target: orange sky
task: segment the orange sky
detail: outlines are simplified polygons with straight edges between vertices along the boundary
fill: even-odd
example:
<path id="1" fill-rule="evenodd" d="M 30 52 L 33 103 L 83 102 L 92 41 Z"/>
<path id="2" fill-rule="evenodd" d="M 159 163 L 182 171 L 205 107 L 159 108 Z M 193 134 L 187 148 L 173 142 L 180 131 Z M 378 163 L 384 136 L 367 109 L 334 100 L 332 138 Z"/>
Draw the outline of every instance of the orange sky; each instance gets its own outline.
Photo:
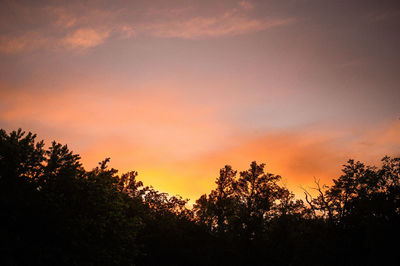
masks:
<path id="1" fill-rule="evenodd" d="M 350 157 L 376 165 L 384 155 L 400 156 L 400 64 L 398 27 L 400 19 L 400 9 L 395 1 L 333 1 L 327 5 L 317 1 L 104 1 L 6 1 L 0 2 L 0 127 L 9 130 L 20 128 L 34 132 L 48 143 L 53 139 L 69 145 L 74 152 L 81 154 L 85 167 L 90 168 L 106 157 L 111 157 L 111 166 L 122 171 L 137 170 L 141 180 L 159 190 L 189 198 L 193 201 L 212 189 L 220 168 L 229 163 L 239 171 L 247 169 L 252 160 L 267 163 L 267 171 L 282 175 L 284 184 L 301 196 L 301 187 L 312 186 L 314 176 L 326 183 L 340 174 L 341 167 Z"/>

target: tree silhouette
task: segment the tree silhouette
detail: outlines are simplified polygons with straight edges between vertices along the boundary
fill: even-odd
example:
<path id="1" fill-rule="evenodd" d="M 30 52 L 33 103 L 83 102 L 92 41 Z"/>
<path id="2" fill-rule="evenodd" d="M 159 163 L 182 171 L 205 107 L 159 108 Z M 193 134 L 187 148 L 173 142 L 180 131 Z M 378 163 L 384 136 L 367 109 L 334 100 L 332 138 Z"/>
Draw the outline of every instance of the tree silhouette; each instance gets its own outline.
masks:
<path id="1" fill-rule="evenodd" d="M 196 201 L 194 208 L 196 214 L 200 222 L 206 224 L 209 230 L 219 234 L 226 233 L 234 229 L 229 227 L 235 222 L 233 220 L 235 216 L 235 208 L 237 208 L 237 200 L 235 192 L 235 180 L 237 171 L 233 170 L 231 166 L 227 165 L 220 170 L 220 174 L 216 181 L 217 188 L 211 191 L 210 196 L 202 195 L 201 198 Z"/>
<path id="2" fill-rule="evenodd" d="M 368 166 L 358 161 L 350 160 L 343 166 L 342 173 L 329 187 L 315 179 L 317 196 L 305 191 L 306 205 L 284 186 L 280 185 L 280 176 L 265 172 L 265 164 L 251 163 L 250 168 L 239 173 L 228 165 L 221 169 L 213 190 L 199 198 L 191 209 L 187 208 L 187 199 L 162 193 L 138 180 L 138 174 L 135 170 L 118 176 L 118 170 L 108 167 L 110 159 L 106 158 L 90 171 L 85 170 L 80 161 L 80 156 L 69 150 L 67 146 L 54 142 L 46 149 L 43 141 L 36 141 L 36 135 L 19 130 L 8 133 L 0 129 L 0 218 L 2 222 L 0 229 L 0 264 L 6 265 L 281 265 L 390 265 L 397 254 L 397 244 L 392 244 L 400 238 L 400 158 L 383 157 L 380 167 Z"/>
<path id="3" fill-rule="evenodd" d="M 341 257 L 349 263 L 359 263 L 364 262 L 372 265 L 381 263 L 386 260 L 390 260 L 390 256 L 381 257 L 378 253 L 393 251 L 394 246 L 390 243 L 399 237 L 400 213 L 399 158 L 383 157 L 381 168 L 367 166 L 360 162 L 349 160 L 342 170 L 343 174 L 337 179 L 333 179 L 333 185 L 321 187 L 317 181 L 318 197 L 309 201 L 311 208 L 318 211 L 321 218 L 326 219 L 331 225 L 332 230 L 334 230 L 336 239 L 341 241 Z"/>
<path id="4" fill-rule="evenodd" d="M 72 153 L 67 146 L 53 142 L 49 149 L 45 150 L 43 141 L 35 143 L 35 135 L 30 133 L 26 134 L 21 130 L 11 132 L 8 136 L 3 129 L 0 133 L 0 166 L 1 218 L 5 225 L 2 229 L 1 251 L 4 264 L 98 264 L 102 263 L 111 264 L 132 264 L 140 252 L 136 242 L 135 237 L 140 227 L 140 218 L 133 213 L 129 212 L 128 206 L 132 203 L 129 197 L 119 191 L 116 186 L 118 178 L 114 169 L 108 170 L 105 162 L 93 170 L 86 173 L 79 161 L 80 157 Z"/>

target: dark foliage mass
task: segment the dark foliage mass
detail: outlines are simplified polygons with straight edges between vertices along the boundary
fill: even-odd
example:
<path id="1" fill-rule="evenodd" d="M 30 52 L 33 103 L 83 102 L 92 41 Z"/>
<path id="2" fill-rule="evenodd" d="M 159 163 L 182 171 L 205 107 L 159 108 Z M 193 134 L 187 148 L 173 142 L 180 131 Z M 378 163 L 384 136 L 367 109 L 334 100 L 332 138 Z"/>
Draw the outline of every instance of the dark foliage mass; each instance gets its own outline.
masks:
<path id="1" fill-rule="evenodd" d="M 252 162 L 249 169 L 238 173 L 228 165 L 221 169 L 215 189 L 199 198 L 191 210 L 186 207 L 187 200 L 161 193 L 137 180 L 138 173 L 134 171 L 117 176 L 117 170 L 108 167 L 108 158 L 89 172 L 82 167 L 79 155 L 73 154 L 67 147 L 55 142 L 48 148 L 31 133 L 26 134 L 20 130 L 9 133 L 0 130 L 0 261 L 1 265 L 381 265 L 396 264 L 400 231 L 400 158 L 383 158 L 381 168 L 372 167 L 350 160 L 344 166 L 342 175 L 333 181 L 333 186 L 320 185 L 315 179 L 315 193 L 305 192 L 305 201 L 296 200 L 292 192 L 280 185 L 280 176 L 265 172 L 265 165 Z"/>

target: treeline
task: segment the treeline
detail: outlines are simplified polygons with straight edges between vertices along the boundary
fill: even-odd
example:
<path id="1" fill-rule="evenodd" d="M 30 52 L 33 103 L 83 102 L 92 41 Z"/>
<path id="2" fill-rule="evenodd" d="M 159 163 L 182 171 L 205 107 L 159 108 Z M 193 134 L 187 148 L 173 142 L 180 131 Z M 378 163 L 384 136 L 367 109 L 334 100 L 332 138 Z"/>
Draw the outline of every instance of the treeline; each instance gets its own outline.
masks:
<path id="1" fill-rule="evenodd" d="M 137 180 L 138 173 L 134 171 L 119 175 L 115 169 L 108 168 L 108 158 L 90 171 L 85 170 L 80 162 L 80 157 L 69 150 L 67 146 L 54 142 L 46 149 L 42 141 L 35 141 L 36 135 L 19 130 L 8 133 L 1 129 L 0 136 L 0 259 L 1 265 L 390 265 L 396 265 L 400 230 L 400 158 L 383 158 L 381 167 L 374 167 L 350 160 L 343 168 L 343 174 L 332 182 L 331 186 L 321 185 L 315 180 L 315 194 L 305 190 L 305 201 L 296 199 L 293 193 L 279 183 L 281 176 L 265 172 L 265 165 L 252 162 L 248 170 L 238 172 L 228 165 L 221 169 L 214 190 L 198 199 L 192 209 L 187 208 L 187 200 L 159 192 Z"/>

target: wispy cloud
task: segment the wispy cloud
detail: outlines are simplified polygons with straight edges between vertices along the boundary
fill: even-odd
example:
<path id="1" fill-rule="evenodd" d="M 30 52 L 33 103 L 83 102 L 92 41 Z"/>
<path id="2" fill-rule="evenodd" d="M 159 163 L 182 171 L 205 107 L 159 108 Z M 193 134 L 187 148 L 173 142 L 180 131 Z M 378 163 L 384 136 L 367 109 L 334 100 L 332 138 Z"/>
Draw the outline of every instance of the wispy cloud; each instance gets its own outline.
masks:
<path id="1" fill-rule="evenodd" d="M 12 29 L 0 37 L 0 52 L 10 54 L 28 51 L 43 48 L 53 50 L 64 49 L 81 51 L 98 46 L 112 36 L 118 36 L 122 38 L 130 37 L 134 34 L 131 27 L 125 23 L 118 21 L 118 10 L 108 11 L 77 4 L 69 6 L 51 5 L 39 6 L 31 9 L 27 6 L 18 3 L 11 5 L 12 12 L 19 15 L 14 19 L 17 21 L 8 21 L 8 28 Z"/>
<path id="2" fill-rule="evenodd" d="M 160 21 L 156 19 L 150 19 L 148 23 L 144 24 L 142 29 L 145 33 L 164 38 L 173 38 L 194 39 L 238 35 L 267 30 L 267 29 L 291 23 L 294 20 L 290 18 L 274 18 L 264 17 L 258 18 L 252 17 L 251 11 L 256 7 L 250 1 L 240 1 L 238 4 L 214 14 L 197 14 L 191 9 L 164 10 L 160 15 L 166 19 Z M 180 16 L 175 16 L 178 12 Z"/>
<path id="3" fill-rule="evenodd" d="M 43 36 L 43 34 L 37 31 L 31 31 L 21 35 L 11 36 L 0 36 L 0 53 L 12 54 L 21 52 L 26 51 L 31 51 L 36 49 L 42 47 L 46 46 L 48 41 L 49 41 L 47 37 Z"/>
<path id="4" fill-rule="evenodd" d="M 188 39 L 211 38 L 239 35 L 266 30 L 270 28 L 288 24 L 293 19 L 285 18 L 253 17 L 251 13 L 255 6 L 250 1 L 241 1 L 213 12 L 197 10 L 188 4 L 166 9 L 153 7 L 148 10 L 138 8 L 138 10 L 121 7 L 108 10 L 95 8 L 83 4 L 67 6 L 59 6 L 47 5 L 43 7 L 36 7 L 31 13 L 26 6 L 14 5 L 14 12 L 25 14 L 24 18 L 18 18 L 28 21 L 34 28 L 27 28 L 11 31 L 0 38 L 0 52 L 12 54 L 41 48 L 52 49 L 64 48 L 70 50 L 83 51 L 100 45 L 112 38 L 128 39 L 134 36 L 149 35 L 161 38 L 177 38 Z M 9 24 L 11 28 L 15 26 Z"/>
<path id="5" fill-rule="evenodd" d="M 291 19 L 254 19 L 238 15 L 234 13 L 229 12 L 217 17 L 206 17 L 200 16 L 181 21 L 172 21 L 150 24 L 145 26 L 144 29 L 152 35 L 169 38 L 174 37 L 174 38 L 193 39 L 224 36 L 231 35 L 238 35 L 265 30 L 274 27 L 287 24 L 291 22 Z"/>
<path id="6" fill-rule="evenodd" d="M 246 10 L 252 10 L 254 8 L 254 4 L 249 1 L 243 0 L 239 2 L 239 6 Z"/>
<path id="7" fill-rule="evenodd" d="M 102 43 L 108 38 L 110 34 L 110 30 L 96 30 L 92 28 L 80 28 L 70 33 L 64 38 L 61 40 L 61 44 L 68 48 L 73 49 L 85 49 L 97 46 Z"/>

